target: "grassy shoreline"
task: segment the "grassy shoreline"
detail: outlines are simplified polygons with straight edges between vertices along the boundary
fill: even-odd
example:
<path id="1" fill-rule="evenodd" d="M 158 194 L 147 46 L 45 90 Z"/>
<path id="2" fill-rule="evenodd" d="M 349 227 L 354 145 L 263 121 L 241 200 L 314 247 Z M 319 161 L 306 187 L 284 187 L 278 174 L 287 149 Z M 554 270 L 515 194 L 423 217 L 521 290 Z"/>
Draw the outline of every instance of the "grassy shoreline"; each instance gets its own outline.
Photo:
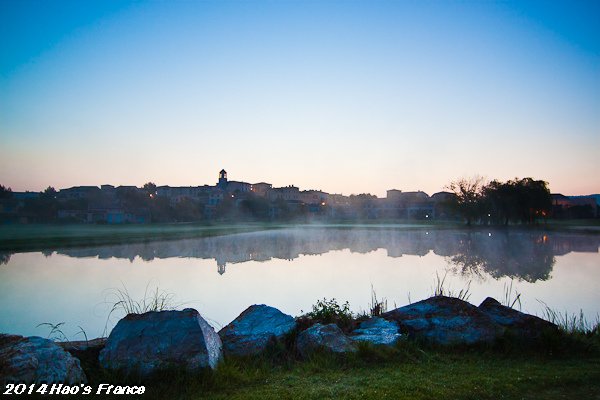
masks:
<path id="1" fill-rule="evenodd" d="M 422 229 L 435 230 L 454 229 L 475 231 L 484 229 L 509 230 L 530 230 L 571 232 L 591 234 L 600 234 L 600 220 L 584 221 L 552 221 L 547 224 L 531 226 L 476 226 L 468 227 L 461 223 L 432 221 L 424 222 L 413 221 L 409 223 L 405 221 L 373 222 L 369 221 L 361 222 L 293 223 L 226 223 L 204 224 L 193 223 L 130 225 L 92 225 L 82 224 L 60 225 L 56 224 L 38 225 L 0 225 L 0 251 L 8 251 L 17 252 L 50 250 L 64 248 L 111 245 L 171 240 L 189 239 L 274 229 L 293 228 L 378 229 L 391 229 L 414 230 Z"/>
<path id="2" fill-rule="evenodd" d="M 227 358 L 213 371 L 207 370 L 196 373 L 177 371 L 162 371 L 145 380 L 127 378 L 99 369 L 92 357 L 81 360 L 92 385 L 109 382 L 113 384 L 146 386 L 145 398 L 194 399 L 399 399 L 540 399 L 595 398 L 600 395 L 600 353 L 575 346 L 573 350 L 564 349 L 554 352 L 516 348 L 501 349 L 487 348 L 449 349 L 422 347 L 410 341 L 405 341 L 392 348 L 362 346 L 357 353 L 340 355 L 319 353 L 307 360 L 298 360 L 275 351 L 258 356 L 245 358 Z"/>
<path id="3" fill-rule="evenodd" d="M 111 245 L 197 238 L 272 229 L 277 229 L 278 226 L 265 224 L 215 225 L 185 224 L 151 224 L 147 225 L 0 225 L 0 251 L 16 251 L 20 252 L 64 248 Z"/>

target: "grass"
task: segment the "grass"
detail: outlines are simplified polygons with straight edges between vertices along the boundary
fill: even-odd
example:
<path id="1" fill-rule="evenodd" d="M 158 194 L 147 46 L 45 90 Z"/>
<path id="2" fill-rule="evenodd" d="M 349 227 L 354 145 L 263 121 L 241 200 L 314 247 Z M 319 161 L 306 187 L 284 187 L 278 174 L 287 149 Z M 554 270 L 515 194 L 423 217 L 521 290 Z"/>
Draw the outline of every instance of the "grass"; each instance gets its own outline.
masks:
<path id="1" fill-rule="evenodd" d="M 387 299 L 385 298 L 378 300 L 374 287 L 371 284 L 371 302 L 369 305 L 369 315 L 372 317 L 376 317 L 388 311 Z"/>
<path id="2" fill-rule="evenodd" d="M 185 239 L 290 227 L 352 229 L 356 228 L 371 229 L 388 229 L 417 230 L 426 228 L 438 230 L 451 229 L 462 229 L 473 230 L 491 228 L 487 226 L 466 227 L 461 223 L 446 221 L 368 221 L 360 222 L 338 221 L 328 221 L 312 223 L 271 223 L 267 222 L 245 223 L 175 223 L 132 225 L 61 224 L 0 224 L 0 251 L 39 251 L 59 248 L 110 245 L 156 241 Z M 511 226 L 510 229 L 574 230 L 580 232 L 600 234 L 600 219 L 594 220 L 566 220 L 550 221 L 546 224 L 534 226 Z"/>
<path id="3" fill-rule="evenodd" d="M 372 229 L 421 229 L 426 227 L 439 229 L 450 228 L 460 228 L 462 225 L 442 223 L 416 223 L 412 224 L 387 222 L 359 223 L 352 222 L 332 223 L 271 223 L 267 222 L 245 223 L 213 223 L 177 223 L 122 225 L 82 224 L 0 224 L 0 251 L 39 251 L 65 248 L 124 244 L 168 240 L 188 239 L 273 229 L 293 227 L 351 229 L 357 228 Z"/>
<path id="4" fill-rule="evenodd" d="M 35 251 L 71 247 L 109 245 L 145 242 L 163 240 L 172 240 L 204 237 L 280 228 L 280 225 L 256 223 L 223 225 L 185 224 L 175 224 L 119 225 L 91 225 L 83 224 L 61 225 L 16 225 L 0 225 L 0 251 Z"/>
<path id="5" fill-rule="evenodd" d="M 600 337 L 597 329 L 581 336 L 581 328 L 573 330 L 565 329 L 535 346 L 507 340 L 495 344 L 476 347 L 438 347 L 404 339 L 392 347 L 377 347 L 364 343 L 358 344 L 359 352 L 341 355 L 317 353 L 307 359 L 300 359 L 295 350 L 295 341 L 300 327 L 279 343 L 273 343 L 260 355 L 246 358 L 226 357 L 215 370 L 205 370 L 193 373 L 177 370 L 161 371 L 144 380 L 101 369 L 98 362 L 99 349 L 73 350 L 74 355 L 79 358 L 93 388 L 104 382 L 115 385 L 143 385 L 147 388 L 143 398 L 155 399 L 360 399 L 533 399 L 599 398 L 600 394 Z M 114 310 L 129 312 L 156 311 L 175 308 L 170 294 L 148 286 L 144 298 L 138 301 L 132 299 L 126 288 L 115 290 Z M 348 303 L 340 304 L 334 299 L 316 301 L 312 311 L 297 319 L 308 318 L 312 321 L 354 323 L 357 317 L 350 312 Z M 442 293 L 449 293 L 444 287 L 445 279 L 437 276 L 437 286 Z M 507 301 L 514 303 L 512 286 L 505 286 Z M 51 334 L 60 331 L 61 324 L 41 324 L 52 328 Z M 372 287 L 371 308 L 380 303 Z M 468 288 L 457 292 L 464 297 L 468 292 Z M 110 396 L 93 396 L 104 399 Z"/>
<path id="6" fill-rule="evenodd" d="M 120 377 L 89 366 L 89 361 L 82 357 L 82 364 L 89 369 L 88 376 L 92 385 L 109 382 L 113 384 L 144 384 L 146 388 L 145 398 L 194 399 L 361 399 L 543 399 L 596 398 L 600 393 L 600 357 L 597 352 L 554 355 L 541 355 L 528 351 L 506 354 L 493 349 L 473 349 L 469 350 L 420 348 L 412 342 L 402 341 L 394 348 L 378 348 L 371 346 L 361 346 L 356 354 L 337 355 L 320 353 L 306 361 L 291 359 L 280 362 L 266 355 L 243 359 L 227 358 L 213 371 L 204 371 L 193 374 L 176 371 L 163 371 L 144 381 L 126 381 Z"/>
<path id="7" fill-rule="evenodd" d="M 56 323 L 56 324 L 45 322 L 37 325 L 36 327 L 45 327 L 49 329 L 49 334 L 48 332 L 47 339 L 54 341 L 68 341 L 67 337 L 62 330 L 62 326 L 66 323 L 64 322 Z"/>
<path id="8" fill-rule="evenodd" d="M 600 336 L 600 316 L 597 315 L 595 321 L 592 322 L 585 317 L 582 310 L 577 314 L 576 313 L 560 312 L 548 306 L 545 302 L 538 300 L 539 303 L 543 306 L 544 310 L 542 314 L 542 318 L 555 324 L 559 327 L 559 329 L 568 334 L 575 335 L 593 335 Z"/>
<path id="9" fill-rule="evenodd" d="M 182 303 L 175 303 L 175 294 L 160 290 L 157 285 L 154 289 L 150 289 L 150 281 L 146 286 L 143 297 L 139 300 L 134 299 L 123 283 L 122 288 L 112 288 L 107 290 L 105 302 L 110 305 L 110 310 L 108 314 L 104 330 L 103 337 L 108 335 L 108 326 L 114 314 L 121 314 L 122 317 L 128 314 L 142 314 L 151 311 L 159 311 L 174 310 L 183 305 Z"/>
<path id="10" fill-rule="evenodd" d="M 522 307 L 521 302 L 521 293 L 518 292 L 516 288 L 513 288 L 513 281 L 511 278 L 510 285 L 504 284 L 504 295 L 501 304 L 508 307 L 515 309 L 521 310 Z"/>
<path id="11" fill-rule="evenodd" d="M 468 301 L 470 297 L 470 287 L 471 281 L 468 282 L 466 287 L 458 291 L 450 289 L 446 285 L 447 271 L 441 279 L 436 271 L 436 276 L 434 284 L 432 296 L 440 296 L 453 297 L 464 301 Z"/>

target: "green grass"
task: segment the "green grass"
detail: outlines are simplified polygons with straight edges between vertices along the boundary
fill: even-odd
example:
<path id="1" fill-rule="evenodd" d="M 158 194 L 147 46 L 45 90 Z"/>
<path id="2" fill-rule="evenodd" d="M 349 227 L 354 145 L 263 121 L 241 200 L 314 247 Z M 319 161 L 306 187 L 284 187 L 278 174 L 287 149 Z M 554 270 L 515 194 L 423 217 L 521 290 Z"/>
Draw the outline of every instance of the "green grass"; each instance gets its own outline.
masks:
<path id="1" fill-rule="evenodd" d="M 434 346 L 407 339 L 401 340 L 395 347 L 376 347 L 362 343 L 358 345 L 358 352 L 341 355 L 318 353 L 307 359 L 301 359 L 295 350 L 295 342 L 299 327 L 278 343 L 271 344 L 263 354 L 247 358 L 226 357 L 214 371 L 208 370 L 192 373 L 179 370 L 161 371 L 148 378 L 129 377 L 100 368 L 98 360 L 99 348 L 72 352 L 80 360 L 92 387 L 96 388 L 102 383 L 125 386 L 146 386 L 144 398 L 153 399 L 375 399 L 543 399 L 600 398 L 600 332 L 597 325 L 583 324 L 581 315 L 569 329 L 563 327 L 557 332 L 547 331 L 537 342 L 523 341 L 507 334 L 492 345 L 446 347 Z M 300 325 L 303 318 L 337 319 L 341 316 L 354 322 L 346 304 L 339 305 L 335 299 L 323 299 L 316 302 L 312 312 L 298 318 Z M 146 309 L 146 304 L 159 310 L 170 296 L 158 290 L 152 291 L 140 302 L 133 301 L 125 288 L 117 292 L 119 301 L 115 304 L 133 309 Z M 438 278 L 438 288 L 444 290 L 444 281 Z M 45 324 L 55 330 L 62 325 Z M 99 398 L 111 398 L 111 396 L 93 396 Z M 374 303 L 377 296 L 372 288 Z"/>
<path id="2" fill-rule="evenodd" d="M 196 238 L 229 234 L 290 227 L 347 228 L 382 228 L 399 229 L 421 228 L 425 225 L 381 224 L 377 225 L 369 224 L 304 224 L 246 223 L 235 224 L 231 223 L 202 224 L 194 223 L 175 223 L 173 224 L 117 225 L 73 224 L 62 225 L 56 224 L 0 224 L 0 251 L 37 251 L 60 248 L 107 245 Z"/>
<path id="3" fill-rule="evenodd" d="M 358 228 L 367 229 L 398 229 L 407 230 L 432 229 L 436 230 L 453 229 L 488 229 L 489 227 L 476 225 L 470 228 L 461 223 L 448 221 L 400 221 L 329 222 L 319 223 L 217 223 L 211 224 L 185 223 L 131 225 L 62 224 L 0 224 L 0 251 L 33 251 L 50 250 L 58 248 L 108 245 L 194 238 L 290 227 L 350 229 Z M 553 221 L 535 226 L 512 226 L 508 229 L 533 229 L 573 231 L 600 234 L 600 219 L 592 220 Z"/>
<path id="4" fill-rule="evenodd" d="M 591 354 L 541 355 L 531 351 L 505 353 L 494 350 L 422 349 L 409 342 L 405 342 L 395 348 L 384 350 L 363 345 L 357 354 L 340 356 L 319 354 L 307 361 L 288 359 L 277 361 L 265 356 L 247 359 L 226 359 L 216 370 L 192 374 L 175 371 L 162 372 L 148 381 L 127 381 L 98 370 L 88 374 L 92 385 L 107 382 L 114 384 L 143 384 L 147 387 L 144 398 L 195 399 L 399 399 L 565 399 L 577 398 L 594 399 L 600 395 L 600 356 L 596 353 Z"/>
<path id="5" fill-rule="evenodd" d="M 31 251 L 70 247 L 108 245 L 166 240 L 186 239 L 279 228 L 281 226 L 272 224 L 249 223 L 236 225 L 168 224 L 130 225 L 87 225 L 83 224 L 73 225 L 0 225 L 0 250 L 9 251 Z"/>

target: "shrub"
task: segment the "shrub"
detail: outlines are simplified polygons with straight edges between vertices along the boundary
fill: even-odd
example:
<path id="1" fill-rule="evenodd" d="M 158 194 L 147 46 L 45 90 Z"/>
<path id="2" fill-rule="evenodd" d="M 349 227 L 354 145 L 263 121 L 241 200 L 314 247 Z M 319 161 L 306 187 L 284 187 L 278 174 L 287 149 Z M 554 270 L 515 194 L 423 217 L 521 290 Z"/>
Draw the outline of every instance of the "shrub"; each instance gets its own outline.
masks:
<path id="1" fill-rule="evenodd" d="M 353 315 L 350 309 L 349 301 L 340 305 L 335 298 L 328 300 L 324 297 L 322 300 L 318 300 L 312 307 L 312 311 L 302 315 L 298 319 L 299 326 L 306 328 L 316 323 L 329 324 L 334 323 L 343 330 L 347 332 L 351 330 L 353 326 Z"/>

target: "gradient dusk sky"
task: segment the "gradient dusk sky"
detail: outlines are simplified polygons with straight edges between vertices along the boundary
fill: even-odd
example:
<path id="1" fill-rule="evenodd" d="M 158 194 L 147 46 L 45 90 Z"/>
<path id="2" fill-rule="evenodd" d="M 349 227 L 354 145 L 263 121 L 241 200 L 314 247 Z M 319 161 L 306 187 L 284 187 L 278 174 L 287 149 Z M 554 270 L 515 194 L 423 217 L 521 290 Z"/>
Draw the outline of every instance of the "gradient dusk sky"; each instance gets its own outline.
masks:
<path id="1" fill-rule="evenodd" d="M 383 197 L 387 189 L 441 191 L 451 180 L 476 174 L 502 180 L 528 176 L 549 181 L 551 191 L 566 194 L 600 194 L 600 1 L 396 1 L 147 1 L 56 1 L 0 0 L 0 183 L 17 191 L 105 184 L 142 186 L 146 181 L 172 185 L 215 184 L 219 169 L 226 168 L 230 179 L 286 185 L 346 194 L 369 192 Z"/>

